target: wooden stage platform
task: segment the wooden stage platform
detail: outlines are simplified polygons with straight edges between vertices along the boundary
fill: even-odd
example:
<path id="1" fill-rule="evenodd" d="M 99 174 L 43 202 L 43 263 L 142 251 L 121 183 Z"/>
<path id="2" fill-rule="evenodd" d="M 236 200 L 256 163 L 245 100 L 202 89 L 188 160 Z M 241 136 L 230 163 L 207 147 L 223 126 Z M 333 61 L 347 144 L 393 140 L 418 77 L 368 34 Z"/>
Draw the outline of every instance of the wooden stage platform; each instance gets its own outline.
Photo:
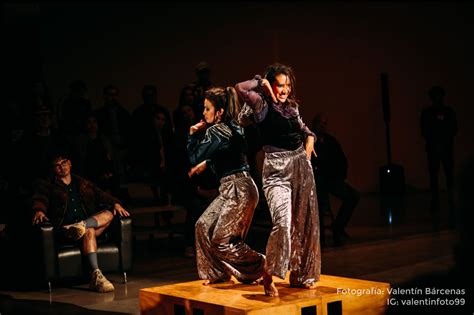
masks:
<path id="1" fill-rule="evenodd" d="M 386 283 L 325 275 L 322 275 L 317 288 L 313 290 L 290 288 L 288 282 L 288 274 L 285 280 L 276 281 L 276 285 L 279 291 L 279 297 L 268 297 L 264 295 L 263 286 L 242 284 L 236 281 L 204 286 L 202 280 L 194 281 L 141 289 L 139 293 L 140 310 L 142 315 L 158 314 L 175 315 L 264 315 L 337 315 L 362 314 L 367 315 L 384 314 L 386 310 L 390 285 Z"/>

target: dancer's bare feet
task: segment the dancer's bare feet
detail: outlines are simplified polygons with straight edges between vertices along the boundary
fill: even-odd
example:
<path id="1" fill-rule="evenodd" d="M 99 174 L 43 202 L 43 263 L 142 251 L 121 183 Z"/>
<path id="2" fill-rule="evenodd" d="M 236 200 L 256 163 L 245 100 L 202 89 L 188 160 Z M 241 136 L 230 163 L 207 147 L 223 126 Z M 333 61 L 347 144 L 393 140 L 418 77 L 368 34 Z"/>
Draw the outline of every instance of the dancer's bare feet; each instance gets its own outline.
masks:
<path id="1" fill-rule="evenodd" d="M 263 283 L 265 294 L 266 295 L 271 297 L 275 297 L 279 296 L 278 290 L 277 289 L 273 281 L 273 279 L 271 275 L 265 272 L 262 277 L 263 277 L 262 281 Z"/>
<path id="2" fill-rule="evenodd" d="M 314 281 L 313 283 L 309 283 L 304 285 L 303 287 L 307 289 L 316 289 L 317 287 L 316 283 Z"/>
<path id="3" fill-rule="evenodd" d="M 310 283 L 306 283 L 298 285 L 297 285 L 292 286 L 294 285 L 290 286 L 296 288 L 309 289 L 316 289 L 317 287 L 317 286 L 316 282 L 312 282 Z"/>

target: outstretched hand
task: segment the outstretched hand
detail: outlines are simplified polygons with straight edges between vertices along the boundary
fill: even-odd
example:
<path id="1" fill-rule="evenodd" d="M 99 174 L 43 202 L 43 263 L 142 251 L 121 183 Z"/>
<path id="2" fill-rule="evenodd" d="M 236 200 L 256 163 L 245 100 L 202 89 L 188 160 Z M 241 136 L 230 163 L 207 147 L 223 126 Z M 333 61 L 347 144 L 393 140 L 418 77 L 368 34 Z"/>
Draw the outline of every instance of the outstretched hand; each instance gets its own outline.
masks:
<path id="1" fill-rule="evenodd" d="M 42 223 L 43 221 L 47 221 L 49 220 L 43 211 L 36 211 L 34 215 L 32 220 L 32 224 L 35 225 Z"/>
<path id="2" fill-rule="evenodd" d="M 117 213 L 121 216 L 119 217 L 126 217 L 130 216 L 130 213 L 123 208 L 120 204 L 116 203 L 115 202 L 114 207 L 113 214 L 116 215 Z"/>
<path id="3" fill-rule="evenodd" d="M 195 166 L 191 168 L 189 172 L 188 171 L 188 176 L 191 177 L 196 174 L 200 174 L 207 168 L 207 164 L 206 161 L 203 161 L 201 162 Z"/>
<path id="4" fill-rule="evenodd" d="M 190 127 L 189 134 L 191 135 L 205 128 L 206 124 L 206 122 L 205 121 L 201 119 L 199 122 L 194 125 Z"/>

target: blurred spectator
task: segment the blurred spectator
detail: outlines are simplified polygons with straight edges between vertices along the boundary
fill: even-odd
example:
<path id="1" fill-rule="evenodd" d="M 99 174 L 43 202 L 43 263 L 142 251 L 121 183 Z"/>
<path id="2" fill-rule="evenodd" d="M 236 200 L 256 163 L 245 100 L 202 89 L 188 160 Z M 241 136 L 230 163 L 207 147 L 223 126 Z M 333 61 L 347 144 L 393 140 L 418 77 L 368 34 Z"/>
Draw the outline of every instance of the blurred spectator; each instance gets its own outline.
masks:
<path id="1" fill-rule="evenodd" d="M 92 109 L 92 104 L 87 98 L 87 88 L 85 82 L 79 80 L 75 80 L 69 86 L 69 94 L 59 105 L 58 111 L 59 125 L 62 131 L 67 135 L 71 137 L 75 137 L 85 131 L 85 122 L 89 113 Z"/>
<path id="2" fill-rule="evenodd" d="M 320 224 L 321 228 L 320 232 L 321 242 L 325 243 L 324 228 L 324 214 L 331 211 L 330 200 L 330 194 L 343 201 L 332 224 L 333 241 L 336 246 L 342 245 L 349 236 L 345 230 L 354 210 L 360 199 L 360 193 L 352 186 L 346 182 L 348 166 L 347 159 L 339 143 L 336 138 L 327 132 L 327 125 L 328 119 L 322 112 L 315 115 L 312 128 L 316 135 L 315 149 L 317 157 L 313 155 L 311 160 L 315 177 L 320 218 Z"/>
<path id="3" fill-rule="evenodd" d="M 446 187 L 448 191 L 448 196 L 450 219 L 450 223 L 453 228 L 455 221 L 454 196 L 453 182 L 454 184 L 454 157 L 453 153 L 454 139 L 457 133 L 457 121 L 455 112 L 453 108 L 444 104 L 445 90 L 439 86 L 433 86 L 428 92 L 432 105 L 424 109 L 421 114 L 420 123 L 421 133 L 426 142 L 425 148 L 427 155 L 429 176 L 430 178 L 430 188 L 432 197 L 431 204 L 431 209 L 434 213 L 439 211 L 439 194 L 438 181 L 440 164 L 442 164 L 444 170 L 446 181 Z"/>
<path id="4" fill-rule="evenodd" d="M 194 101 L 192 106 L 196 117 L 200 120 L 203 116 L 204 102 L 204 95 L 207 90 L 213 86 L 211 79 L 211 70 L 207 62 L 203 61 L 196 66 L 195 72 L 197 77 L 197 80 L 189 84 L 185 88 L 191 87 L 194 95 Z"/>
<path id="5" fill-rule="evenodd" d="M 149 183 L 155 200 L 158 204 L 163 204 L 170 201 L 170 193 L 168 176 L 169 172 L 168 162 L 170 164 L 173 135 L 173 131 L 172 122 L 169 111 L 162 105 L 158 104 L 157 99 L 157 90 L 155 86 L 149 85 L 145 85 L 142 90 L 143 104 L 136 108 L 132 115 L 133 135 L 132 150 L 131 150 L 132 172 L 137 179 L 145 181 Z"/>
<path id="6" fill-rule="evenodd" d="M 128 183 L 127 172 L 128 166 L 129 150 L 132 134 L 132 129 L 131 114 L 119 103 L 119 91 L 117 87 L 113 85 L 110 85 L 104 88 L 104 105 L 97 109 L 95 112 L 101 133 L 107 136 L 110 140 L 118 158 L 114 160 L 114 168 L 117 172 L 120 182 L 121 192 L 119 198 L 124 199 L 128 194 Z"/>
<path id="7" fill-rule="evenodd" d="M 74 143 L 77 174 L 96 183 L 102 189 L 109 192 L 114 195 L 118 195 L 120 187 L 119 179 L 114 168 L 114 161 L 117 157 L 113 147 L 108 137 L 100 133 L 98 123 L 96 117 L 93 113 L 89 113 L 85 121 L 85 131 L 76 137 Z"/>
<path id="8" fill-rule="evenodd" d="M 44 178 L 49 176 L 51 155 L 58 150 L 62 150 L 70 153 L 72 150 L 71 142 L 65 136 L 52 126 L 51 110 L 47 106 L 42 106 L 37 109 L 35 113 L 33 131 L 26 135 L 21 145 L 21 156 L 17 158 L 22 160 L 22 167 L 19 169 L 23 179 L 23 183 L 28 187 L 35 178 Z"/>

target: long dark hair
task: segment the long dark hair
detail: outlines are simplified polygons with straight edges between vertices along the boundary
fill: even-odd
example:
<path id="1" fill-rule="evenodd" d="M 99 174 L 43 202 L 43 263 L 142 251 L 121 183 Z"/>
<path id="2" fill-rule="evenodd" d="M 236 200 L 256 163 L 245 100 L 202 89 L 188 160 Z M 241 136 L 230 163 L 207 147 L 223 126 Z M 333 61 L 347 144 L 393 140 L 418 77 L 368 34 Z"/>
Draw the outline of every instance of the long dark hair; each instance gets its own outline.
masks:
<path id="1" fill-rule="evenodd" d="M 222 118 L 222 122 L 227 123 L 233 120 L 237 120 L 241 108 L 241 104 L 235 89 L 232 87 L 228 87 L 224 88 L 220 87 L 211 88 L 205 92 L 205 98 L 209 100 L 214 106 L 216 111 L 224 108 L 224 112 Z"/>
<path id="2" fill-rule="evenodd" d="M 293 107 L 297 107 L 298 103 L 296 97 L 296 80 L 295 76 L 291 67 L 279 63 L 275 63 L 269 66 L 268 66 L 265 72 L 265 77 L 269 82 L 272 86 L 275 80 L 277 75 L 282 74 L 288 76 L 291 85 L 291 89 L 287 99 L 288 104 Z"/>

